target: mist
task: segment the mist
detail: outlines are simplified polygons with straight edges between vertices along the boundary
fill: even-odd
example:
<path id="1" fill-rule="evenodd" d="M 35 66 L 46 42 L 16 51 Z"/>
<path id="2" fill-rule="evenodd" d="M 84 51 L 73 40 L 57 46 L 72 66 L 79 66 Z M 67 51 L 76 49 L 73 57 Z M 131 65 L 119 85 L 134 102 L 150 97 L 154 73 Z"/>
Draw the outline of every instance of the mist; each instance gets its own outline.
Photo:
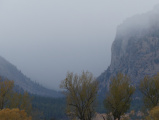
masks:
<path id="1" fill-rule="evenodd" d="M 82 0 L 78 1 L 70 0 L 26 0 L 0 0 L 0 41 L 1 45 L 0 50 L 0 55 L 16 66 L 20 70 L 27 76 L 33 80 L 49 88 L 54 89 L 59 89 L 59 84 L 65 77 L 68 71 L 76 73 L 80 73 L 84 70 L 87 70 L 93 73 L 96 78 L 105 70 L 106 70 L 110 63 L 111 55 L 111 45 L 115 37 L 116 33 L 117 26 L 121 24 L 125 19 L 137 14 L 141 14 L 153 9 L 156 4 L 158 4 L 158 0 L 137 0 L 129 1 L 125 0 L 119 1 L 114 0 L 110 1 L 106 0 Z"/>

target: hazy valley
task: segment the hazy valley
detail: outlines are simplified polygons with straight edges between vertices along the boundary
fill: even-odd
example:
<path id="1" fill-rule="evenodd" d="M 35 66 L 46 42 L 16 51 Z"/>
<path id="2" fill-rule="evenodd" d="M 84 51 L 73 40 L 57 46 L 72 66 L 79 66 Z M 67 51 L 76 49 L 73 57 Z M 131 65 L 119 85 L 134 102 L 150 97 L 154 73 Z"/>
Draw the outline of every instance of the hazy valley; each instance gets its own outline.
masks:
<path id="1" fill-rule="evenodd" d="M 98 120 L 112 120 L 116 119 L 121 120 L 142 120 L 144 119 L 149 120 L 158 118 L 159 109 L 158 105 L 159 99 L 159 32 L 159 6 L 155 6 L 153 10 L 127 18 L 117 28 L 116 35 L 111 47 L 111 62 L 110 64 L 101 75 L 95 78 L 89 71 L 83 71 L 80 75 L 73 71 L 66 73 L 67 74 L 60 83 L 61 90 L 58 91 L 44 87 L 40 82 L 38 83 L 23 74 L 23 71 L 18 70 L 16 66 L 12 64 L 4 58 L 0 56 L 0 74 L 1 78 L 0 85 L 0 116 L 6 120 L 3 115 L 10 116 L 14 119 L 14 116 L 22 115 L 27 120 Z M 9 110 L 11 110 L 10 115 L 7 115 Z M 20 117 L 16 120 L 23 120 Z M 54 72 L 49 70 L 46 72 Z M 64 61 L 66 59 L 59 59 Z"/>

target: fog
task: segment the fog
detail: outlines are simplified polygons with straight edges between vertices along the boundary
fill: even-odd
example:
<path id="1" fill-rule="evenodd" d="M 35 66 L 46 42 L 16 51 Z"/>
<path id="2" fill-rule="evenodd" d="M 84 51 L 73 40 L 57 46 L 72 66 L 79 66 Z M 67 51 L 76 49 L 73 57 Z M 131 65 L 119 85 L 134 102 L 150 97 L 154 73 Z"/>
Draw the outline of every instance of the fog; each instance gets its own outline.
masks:
<path id="1" fill-rule="evenodd" d="M 110 63 L 111 53 L 111 45 L 115 37 L 116 31 L 117 26 L 121 24 L 125 19 L 134 15 L 144 13 L 152 9 L 158 2 L 158 0 L 135 0 L 131 1 L 125 0 L 120 1 L 114 0 L 67 0 L 0 0 L 0 55 L 16 66 L 20 70 L 27 76 L 33 80 L 43 85 L 52 89 L 59 89 L 59 84 L 65 77 L 68 71 L 76 73 L 80 73 L 84 70 L 87 70 L 93 73 L 96 78 L 105 70 L 106 70 Z"/>

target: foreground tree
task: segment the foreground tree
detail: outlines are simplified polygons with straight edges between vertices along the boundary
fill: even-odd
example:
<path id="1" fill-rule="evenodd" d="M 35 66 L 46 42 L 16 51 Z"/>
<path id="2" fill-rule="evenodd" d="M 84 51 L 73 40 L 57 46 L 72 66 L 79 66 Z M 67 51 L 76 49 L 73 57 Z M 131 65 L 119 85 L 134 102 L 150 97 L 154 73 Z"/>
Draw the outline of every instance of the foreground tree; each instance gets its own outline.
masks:
<path id="1" fill-rule="evenodd" d="M 64 92 L 66 96 L 67 100 L 67 106 L 66 111 L 67 109 L 67 114 L 72 115 L 70 116 L 76 117 L 81 120 L 91 120 L 95 112 L 95 104 L 98 88 L 98 84 L 97 82 L 91 73 L 87 72 L 83 72 L 82 75 L 72 74 L 74 73 L 68 73 L 66 78 L 61 84 L 61 88 L 65 89 L 66 91 Z"/>
<path id="2" fill-rule="evenodd" d="M 7 108 L 0 111 L 0 119 L 3 120 L 31 120 L 32 118 L 27 115 L 27 114 L 24 110 L 20 110 L 16 108 L 17 109 L 9 109 Z"/>
<path id="3" fill-rule="evenodd" d="M 157 106 L 153 108 L 149 111 L 149 114 L 146 118 L 146 120 L 158 120 L 159 118 L 159 106 Z"/>
<path id="4" fill-rule="evenodd" d="M 140 83 L 139 88 L 141 92 L 143 95 L 143 100 L 146 108 L 150 109 L 158 105 L 159 99 L 159 74 L 157 74 L 157 75 L 153 77 L 145 76 L 144 78 Z"/>
<path id="5" fill-rule="evenodd" d="M 8 105 L 7 107 L 10 108 L 19 108 L 21 110 L 25 110 L 26 113 L 30 115 L 31 113 L 32 108 L 31 99 L 28 93 L 26 92 L 22 93 L 24 94 L 20 94 L 18 93 L 14 92 L 10 95 Z"/>
<path id="6" fill-rule="evenodd" d="M 10 96 L 12 93 L 14 85 L 14 82 L 13 81 L 5 80 L 5 81 L 0 78 L 0 109 L 3 109 L 4 107 L 9 101 Z"/>
<path id="7" fill-rule="evenodd" d="M 107 111 L 112 113 L 113 117 L 115 118 L 113 119 L 117 119 L 120 120 L 120 117 L 130 108 L 130 104 L 132 99 L 132 96 L 135 90 L 135 87 L 131 86 L 131 82 L 128 76 L 121 74 L 123 73 L 118 73 L 115 77 L 111 78 L 109 87 L 109 91 L 107 95 L 106 94 L 106 99 L 104 100 L 104 104 Z"/>
<path id="8" fill-rule="evenodd" d="M 27 92 L 24 92 L 23 94 L 15 92 L 13 89 L 14 87 L 14 81 L 6 80 L 8 79 L 4 80 L 0 78 L 0 110 L 4 109 L 5 108 L 19 108 L 20 110 L 24 110 L 29 114 L 31 113 L 32 105 L 31 106 L 31 101 L 30 97 Z"/>

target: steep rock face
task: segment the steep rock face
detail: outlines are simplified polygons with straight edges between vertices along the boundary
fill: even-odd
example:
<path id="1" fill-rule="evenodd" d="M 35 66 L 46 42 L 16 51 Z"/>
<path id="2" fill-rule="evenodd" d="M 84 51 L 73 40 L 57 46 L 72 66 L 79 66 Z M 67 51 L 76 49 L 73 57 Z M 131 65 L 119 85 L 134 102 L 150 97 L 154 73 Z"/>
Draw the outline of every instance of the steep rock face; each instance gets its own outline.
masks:
<path id="1" fill-rule="evenodd" d="M 98 77 L 98 79 L 100 82 L 103 89 L 108 89 L 109 82 L 111 77 L 117 73 L 120 72 L 124 73 L 130 76 L 131 80 L 136 84 L 138 84 L 141 79 L 146 75 L 150 75 L 151 76 L 159 72 L 159 7 L 156 7 L 151 11 L 147 13 L 141 15 L 137 15 L 130 18 L 125 21 L 118 27 L 116 37 L 112 45 L 112 50 L 111 63 L 107 70 Z"/>
<path id="2" fill-rule="evenodd" d="M 53 90 L 48 89 L 32 81 L 27 77 L 13 65 L 6 60 L 2 57 L 0 55 L 0 76 L 1 76 L 10 80 L 13 80 L 15 85 L 19 86 L 19 87 L 28 92 L 32 94 L 34 94 L 42 96 L 53 97 L 57 97 L 61 96 L 61 94 Z"/>

